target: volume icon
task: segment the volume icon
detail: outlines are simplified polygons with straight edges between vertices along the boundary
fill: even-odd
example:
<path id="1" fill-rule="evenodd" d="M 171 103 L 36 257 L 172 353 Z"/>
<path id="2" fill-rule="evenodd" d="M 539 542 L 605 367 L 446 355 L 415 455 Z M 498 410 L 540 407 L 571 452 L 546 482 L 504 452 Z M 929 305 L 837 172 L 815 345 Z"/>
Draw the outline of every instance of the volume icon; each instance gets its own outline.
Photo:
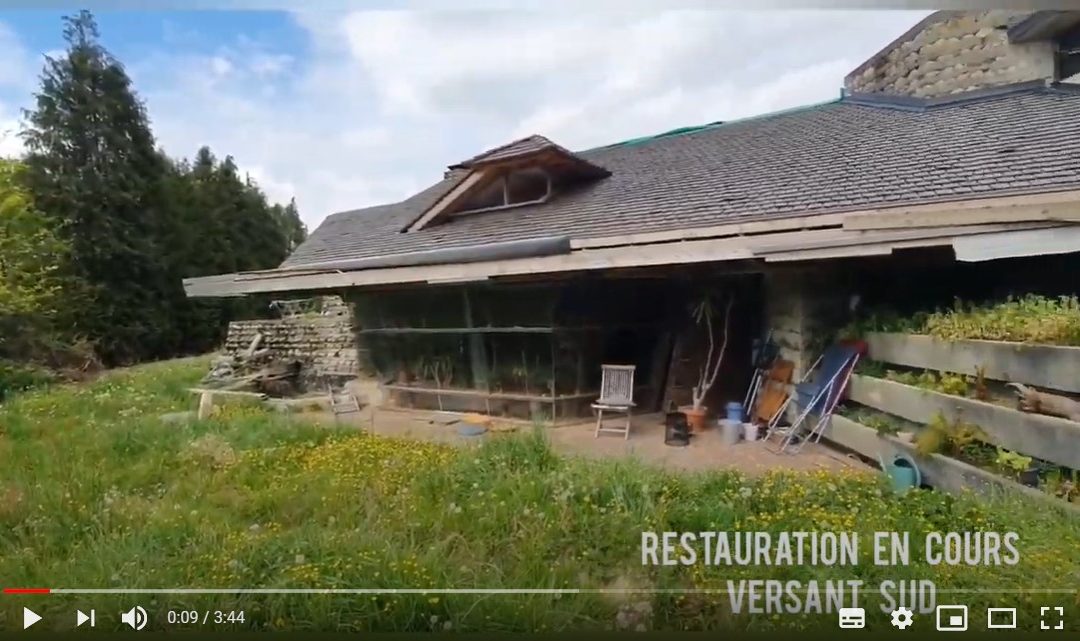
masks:
<path id="1" fill-rule="evenodd" d="M 121 622 L 126 624 L 135 630 L 141 630 L 147 625 L 147 612 L 140 606 L 136 606 L 126 612 L 121 613 Z"/>
<path id="2" fill-rule="evenodd" d="M 90 627 L 95 627 L 96 623 L 96 619 L 95 610 L 91 609 L 89 616 L 80 610 L 77 610 L 76 620 L 77 619 L 76 627 L 80 627 L 88 622 Z"/>

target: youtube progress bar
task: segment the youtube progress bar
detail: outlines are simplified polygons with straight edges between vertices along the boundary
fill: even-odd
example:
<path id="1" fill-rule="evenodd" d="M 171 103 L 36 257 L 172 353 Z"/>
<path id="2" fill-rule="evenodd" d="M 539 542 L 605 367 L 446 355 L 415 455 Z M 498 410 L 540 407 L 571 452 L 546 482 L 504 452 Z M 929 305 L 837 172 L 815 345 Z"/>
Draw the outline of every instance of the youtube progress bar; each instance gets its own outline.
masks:
<path id="1" fill-rule="evenodd" d="M 394 594 L 436 595 L 467 594 L 483 595 L 506 594 L 558 595 L 597 594 L 726 594 L 728 589 L 602 588 L 465 588 L 461 589 L 447 588 L 2 588 L 2 594 L 19 595 L 71 594 L 127 594 L 340 594 L 363 595 Z M 1010 588 L 994 589 L 972 588 L 968 589 L 937 589 L 941 593 L 967 594 L 1076 594 L 1076 588 Z"/>

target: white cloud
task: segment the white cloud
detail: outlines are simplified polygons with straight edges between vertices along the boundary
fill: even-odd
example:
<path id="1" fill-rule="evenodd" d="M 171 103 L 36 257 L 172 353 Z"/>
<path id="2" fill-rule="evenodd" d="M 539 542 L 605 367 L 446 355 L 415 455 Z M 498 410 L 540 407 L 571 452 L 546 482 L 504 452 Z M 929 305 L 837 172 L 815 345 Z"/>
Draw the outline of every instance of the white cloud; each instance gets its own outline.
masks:
<path id="1" fill-rule="evenodd" d="M 33 78 L 30 57 L 17 35 L 9 26 L 0 21 L 0 76 L 0 90 L 23 89 Z"/>
<path id="2" fill-rule="evenodd" d="M 214 75 L 220 77 L 226 76 L 232 71 L 233 67 L 232 63 L 228 59 L 221 56 L 212 56 L 209 61 L 211 70 Z"/>
<path id="3" fill-rule="evenodd" d="M 0 158 L 8 158 L 21 156 L 25 150 L 22 141 L 18 136 L 19 124 L 18 119 L 9 115 L 6 111 L 4 105 L 0 104 Z"/>
<path id="4" fill-rule="evenodd" d="M 296 22 L 311 37 L 307 56 L 239 34 L 230 46 L 181 54 L 174 48 L 143 60 L 126 61 L 148 106 L 159 141 L 174 155 L 189 155 L 206 143 L 219 155 L 230 154 L 272 197 L 284 201 L 295 194 L 304 220 L 312 227 L 332 212 L 401 199 L 439 179 L 445 166 L 521 135 L 539 132 L 574 150 L 685 126 L 741 117 L 838 97 L 844 74 L 920 19 L 927 12 L 745 11 L 553 12 L 533 13 L 514 11 L 393 11 L 315 12 L 296 14 Z"/>
<path id="5" fill-rule="evenodd" d="M 0 68 L 0 158 L 14 157 L 23 154 L 24 147 L 18 135 L 20 120 L 17 101 L 5 98 L 10 95 L 15 96 L 29 93 L 34 79 L 30 56 L 13 30 L 5 24 L 0 22 Z"/>

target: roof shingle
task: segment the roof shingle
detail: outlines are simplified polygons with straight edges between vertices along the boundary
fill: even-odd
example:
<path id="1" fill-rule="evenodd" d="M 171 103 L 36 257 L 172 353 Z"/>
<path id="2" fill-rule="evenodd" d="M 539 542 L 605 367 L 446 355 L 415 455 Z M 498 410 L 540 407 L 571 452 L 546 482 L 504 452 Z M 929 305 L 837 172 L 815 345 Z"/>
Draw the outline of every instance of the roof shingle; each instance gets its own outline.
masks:
<path id="1" fill-rule="evenodd" d="M 688 228 L 735 222 L 1020 193 L 1058 191 L 1080 186 L 1080 87 L 1056 87 L 1026 87 L 973 99 L 927 102 L 922 107 L 865 101 L 856 96 L 831 103 L 693 130 L 688 133 L 633 141 L 579 152 L 575 155 L 609 170 L 612 175 L 556 195 L 547 203 L 457 217 L 446 223 L 408 234 L 400 232 L 468 173 L 451 171 L 447 178 L 402 202 L 331 215 L 282 265 L 287 268 L 320 262 L 559 235 L 581 238 Z"/>

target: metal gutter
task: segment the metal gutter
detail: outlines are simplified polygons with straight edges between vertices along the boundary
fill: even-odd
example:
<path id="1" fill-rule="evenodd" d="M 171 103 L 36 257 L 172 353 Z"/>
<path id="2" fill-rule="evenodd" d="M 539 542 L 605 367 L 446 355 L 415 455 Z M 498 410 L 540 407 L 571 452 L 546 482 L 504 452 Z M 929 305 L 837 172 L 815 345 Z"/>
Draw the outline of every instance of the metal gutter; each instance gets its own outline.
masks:
<path id="1" fill-rule="evenodd" d="M 569 235 L 522 240 L 385 255 L 367 258 L 339 260 L 305 264 L 253 273 L 262 277 L 279 273 L 326 271 L 351 271 L 378 268 L 478 262 L 567 254 L 571 251 Z"/>

